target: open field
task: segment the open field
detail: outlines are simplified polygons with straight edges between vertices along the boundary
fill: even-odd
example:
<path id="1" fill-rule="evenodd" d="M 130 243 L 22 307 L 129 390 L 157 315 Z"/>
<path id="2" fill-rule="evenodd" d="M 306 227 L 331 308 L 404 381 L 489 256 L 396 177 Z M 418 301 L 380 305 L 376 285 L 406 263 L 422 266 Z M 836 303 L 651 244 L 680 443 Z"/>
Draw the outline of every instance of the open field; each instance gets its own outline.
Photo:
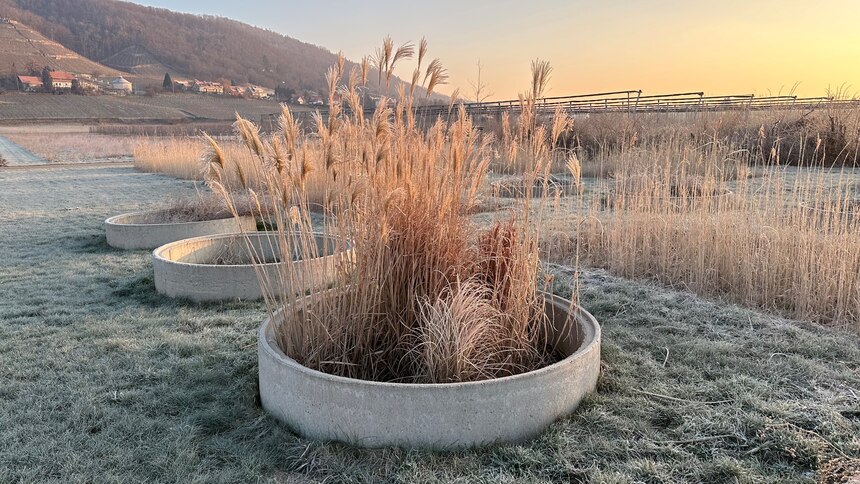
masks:
<path id="1" fill-rule="evenodd" d="M 6 137 L 0 136 L 0 157 L 5 165 L 11 166 L 36 164 L 45 163 L 46 160 L 37 155 L 18 144 L 11 141 Z"/>
<path id="2" fill-rule="evenodd" d="M 4 384 L 0 400 L 0 480 L 7 482 L 121 480 L 222 482 L 235 481 L 305 482 L 812 482 L 829 461 L 860 455 L 860 339 L 855 335 L 779 318 L 651 284 L 620 279 L 597 270 L 583 273 L 581 301 L 604 325 L 603 370 L 599 389 L 576 414 L 554 425 L 533 442 L 449 454 L 359 449 L 300 440 L 262 411 L 256 400 L 256 330 L 266 311 L 263 304 L 193 304 L 165 299 L 154 292 L 148 251 L 124 252 L 107 248 L 100 222 L 109 215 L 144 208 L 162 197 L 194 190 L 192 183 L 123 168 L 89 167 L 0 171 L 1 243 L 7 255 L 0 260 L 0 280 L 7 296 L 0 301 L 0 351 Z M 569 297 L 569 270 L 558 266 L 556 291 Z"/>
<path id="3" fill-rule="evenodd" d="M 153 97 L 137 96 L 87 96 L 9 93 L 0 96 L 0 118 L 3 122 L 14 121 L 86 122 L 101 121 L 125 121 L 130 122 L 161 121 L 214 120 L 233 120 L 237 112 L 243 116 L 258 120 L 261 115 L 277 112 L 280 108 L 277 102 L 270 100 L 241 99 L 189 94 L 161 94 Z"/>
<path id="4" fill-rule="evenodd" d="M 2 136 L 30 152 L 35 154 L 41 159 L 33 162 L 42 162 L 71 163 L 109 161 L 130 161 L 135 147 L 139 141 L 136 137 L 103 135 L 86 132 L 82 133 L 7 133 Z M 0 127 L 0 134 L 5 131 Z"/>

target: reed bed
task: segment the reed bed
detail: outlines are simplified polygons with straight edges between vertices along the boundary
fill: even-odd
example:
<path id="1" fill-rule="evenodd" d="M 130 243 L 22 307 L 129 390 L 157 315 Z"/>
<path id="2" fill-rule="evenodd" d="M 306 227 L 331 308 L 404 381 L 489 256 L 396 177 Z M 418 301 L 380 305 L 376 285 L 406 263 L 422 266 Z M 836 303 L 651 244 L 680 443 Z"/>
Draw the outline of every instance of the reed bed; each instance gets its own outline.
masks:
<path id="1" fill-rule="evenodd" d="M 62 163 L 77 162 L 87 162 L 99 159 L 122 158 L 131 156 L 137 142 L 137 138 L 110 135 L 68 132 L 63 132 L 61 127 L 57 132 L 47 132 L 41 129 L 25 130 L 9 130 L 3 135 L 11 141 L 23 147 L 29 151 L 49 161 Z"/>
<path id="2" fill-rule="evenodd" d="M 328 270 L 337 272 L 336 283 L 328 290 L 306 296 L 273 288 L 301 286 L 305 275 L 288 266 L 272 278 L 258 271 L 279 344 L 285 353 L 306 366 L 333 374 L 378 381 L 437 383 L 481 380 L 515 374 L 544 366 L 557 358 L 547 340 L 546 317 L 538 290 L 540 280 L 538 250 L 543 199 L 517 198 L 515 208 L 500 216 L 488 228 L 480 229 L 468 219 L 491 161 L 490 138 L 482 136 L 464 110 L 456 110 L 450 121 L 439 119 L 431 125 L 421 125 L 411 113 L 417 85 L 431 92 L 448 77 L 438 60 L 427 61 L 425 41 L 417 49 L 417 64 L 411 86 L 400 90 L 398 103 L 386 98 L 368 118 L 360 108 L 359 88 L 366 80 L 370 60 L 347 75 L 343 70 L 343 59 L 328 72 L 331 97 L 339 91 L 352 108 L 342 113 L 333 102 L 330 117 L 314 119 L 313 134 L 307 134 L 285 107 L 279 121 L 280 130 L 269 139 L 262 139 L 253 123 L 239 119 L 235 127 L 256 161 L 253 176 L 265 181 L 260 189 L 238 185 L 222 176 L 232 170 L 232 159 L 212 156 L 210 185 L 231 202 L 236 193 L 246 193 L 271 206 L 277 231 L 272 233 L 286 259 L 297 253 L 309 258 L 321 255 L 313 234 L 321 229 L 339 240 L 321 251 L 331 254 L 354 250 L 352 257 L 335 258 Z M 534 162 L 524 175 L 533 182 L 545 174 L 554 153 L 551 133 L 520 131 L 511 138 L 518 143 L 512 157 L 528 149 Z M 416 56 L 415 48 L 410 43 L 397 48 L 388 38 L 372 61 L 386 84 L 394 67 Z M 327 186 L 321 225 L 311 219 L 307 182 L 318 166 Z M 214 154 L 219 146 L 212 140 Z"/>
<path id="3" fill-rule="evenodd" d="M 204 139 L 180 137 L 181 138 L 142 138 L 136 145 L 134 149 L 135 168 L 143 172 L 160 173 L 178 178 L 192 180 L 203 180 L 206 173 L 207 167 L 202 158 L 208 146 Z M 245 158 L 243 150 L 238 150 L 231 153 L 238 164 Z M 228 143 L 224 143 L 223 150 L 233 150 L 234 146 Z"/>
<path id="4" fill-rule="evenodd" d="M 652 278 L 669 285 L 806 320 L 860 331 L 860 220 L 853 208 L 860 197 L 858 186 L 860 171 L 850 167 L 828 168 L 821 158 L 818 167 L 796 168 L 774 163 L 756 166 L 755 154 L 732 145 L 712 142 L 691 151 L 676 143 L 663 144 L 648 150 L 628 150 L 613 179 L 605 181 L 577 211 L 552 216 L 553 234 L 543 241 L 566 261 L 579 256 L 584 264 L 605 268 L 621 276 Z M 731 155 L 734 161 L 726 168 L 725 159 Z"/>
<path id="5" fill-rule="evenodd" d="M 761 110 L 743 110 L 719 112 L 657 113 L 624 114 L 620 113 L 594 114 L 577 119 L 561 139 L 565 146 L 576 150 L 588 171 L 590 162 L 609 164 L 621 154 L 662 143 L 668 138 L 680 137 L 695 145 L 718 142 L 732 145 L 735 149 L 748 151 L 754 163 L 777 163 L 784 165 L 813 166 L 851 166 L 857 163 L 860 150 L 860 109 L 843 105 L 825 105 L 814 110 L 783 109 Z M 612 175 L 611 168 L 603 174 Z"/>
<path id="6" fill-rule="evenodd" d="M 224 186 L 235 187 L 243 191 L 249 189 L 265 191 L 267 182 L 257 168 L 256 153 L 246 145 L 243 139 L 232 136 L 215 138 L 205 134 L 199 137 L 171 138 L 142 138 L 134 148 L 135 168 L 143 172 L 160 173 L 182 179 L 204 181 L 211 175 L 212 165 L 209 161 L 215 158 L 230 160 L 229 169 L 219 171 L 219 175 Z M 319 210 L 326 197 L 328 186 L 322 171 L 316 169 L 320 162 L 309 155 L 305 180 L 305 190 L 312 208 Z M 254 126 L 255 136 L 259 136 Z M 244 119 L 240 123 L 248 123 Z"/>
<path id="7" fill-rule="evenodd" d="M 854 166 L 860 153 L 860 109 L 849 105 L 827 104 L 812 110 L 788 109 L 686 112 L 680 113 L 629 113 L 607 112 L 578 116 L 566 126 L 557 141 L 557 155 L 551 169 L 552 173 L 564 173 L 567 154 L 573 150 L 582 161 L 583 176 L 612 178 L 620 165 L 631 166 L 624 158 L 641 151 L 649 151 L 672 144 L 699 147 L 714 143 L 733 146 L 737 150 L 748 152 L 753 163 L 805 166 Z M 519 120 L 520 114 L 501 113 L 497 115 L 481 117 L 481 125 L 499 140 L 508 139 L 511 132 L 523 127 Z M 521 173 L 530 162 L 528 156 L 518 160 L 498 155 L 491 167 L 493 171 L 506 174 Z M 559 117 L 543 113 L 537 116 L 537 123 L 548 131 Z M 504 144 L 496 149 L 497 153 L 509 148 Z M 847 99 L 842 93 L 834 93 L 838 99 Z"/>

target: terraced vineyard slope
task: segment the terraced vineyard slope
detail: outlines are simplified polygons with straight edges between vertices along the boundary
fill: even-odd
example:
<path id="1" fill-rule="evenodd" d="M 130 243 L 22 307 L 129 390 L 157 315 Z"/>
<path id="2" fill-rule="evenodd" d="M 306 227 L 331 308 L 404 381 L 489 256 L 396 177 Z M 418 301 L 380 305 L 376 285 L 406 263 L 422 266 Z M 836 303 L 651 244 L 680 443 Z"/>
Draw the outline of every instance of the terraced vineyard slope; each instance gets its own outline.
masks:
<path id="1" fill-rule="evenodd" d="M 0 21 L 0 70 L 4 73 L 11 73 L 14 67 L 22 75 L 29 63 L 40 69 L 46 65 L 55 70 L 67 71 L 86 74 L 98 74 L 104 76 L 120 75 L 120 72 L 93 61 L 47 38 L 24 24 L 13 21 Z"/>

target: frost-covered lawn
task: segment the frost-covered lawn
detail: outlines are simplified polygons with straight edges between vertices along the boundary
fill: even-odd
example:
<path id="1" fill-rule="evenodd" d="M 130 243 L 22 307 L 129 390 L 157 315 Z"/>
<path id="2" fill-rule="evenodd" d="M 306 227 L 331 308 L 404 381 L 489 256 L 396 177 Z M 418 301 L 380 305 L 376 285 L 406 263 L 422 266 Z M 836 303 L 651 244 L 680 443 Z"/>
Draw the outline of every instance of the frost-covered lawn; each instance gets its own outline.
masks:
<path id="1" fill-rule="evenodd" d="M 573 417 L 557 423 L 533 442 L 451 454 L 382 450 L 369 451 L 302 440 L 262 412 L 256 397 L 256 329 L 265 312 L 260 303 L 195 305 L 162 298 L 154 290 L 148 251 L 122 252 L 105 245 L 101 222 L 110 215 L 143 208 L 165 195 L 193 191 L 193 184 L 117 167 L 82 167 L 0 171 L 0 482 L 86 481 L 229 482 L 667 482 L 809 482 L 819 479 L 819 469 L 849 469 L 860 452 L 860 337 L 785 320 L 645 283 L 626 281 L 596 270 L 584 273 L 582 302 L 604 326 L 603 372 L 598 392 Z M 567 269 L 557 266 L 557 292 L 569 296 Z"/>

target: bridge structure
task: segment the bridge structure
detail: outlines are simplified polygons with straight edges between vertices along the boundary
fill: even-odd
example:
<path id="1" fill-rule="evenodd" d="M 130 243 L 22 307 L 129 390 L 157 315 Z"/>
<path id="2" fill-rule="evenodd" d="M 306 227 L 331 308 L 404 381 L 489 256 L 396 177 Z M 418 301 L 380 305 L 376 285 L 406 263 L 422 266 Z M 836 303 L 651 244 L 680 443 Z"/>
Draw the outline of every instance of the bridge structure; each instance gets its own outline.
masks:
<path id="1" fill-rule="evenodd" d="M 535 100 L 533 108 L 537 114 L 550 114 L 560 109 L 572 116 L 585 116 L 606 113 L 624 113 L 632 115 L 643 113 L 695 113 L 729 111 L 750 111 L 784 109 L 813 110 L 823 108 L 843 108 L 860 106 L 860 99 L 839 99 L 828 97 L 801 97 L 794 95 L 756 96 L 752 94 L 718 95 L 707 95 L 703 92 L 687 92 L 649 95 L 640 90 L 625 90 L 563 96 L 546 97 Z M 452 104 L 426 104 L 413 107 L 416 116 L 426 117 L 449 116 L 461 107 L 474 118 L 486 116 L 498 116 L 505 112 L 513 114 L 521 112 L 525 106 L 520 99 L 497 101 L 475 102 L 456 102 Z M 293 112 L 300 120 L 308 120 L 317 111 L 325 118 L 328 114 L 328 107 L 320 106 L 315 109 Z M 261 116 L 261 127 L 265 130 L 272 130 L 276 126 L 279 113 Z M 374 109 L 366 109 L 364 114 L 371 115 Z"/>

